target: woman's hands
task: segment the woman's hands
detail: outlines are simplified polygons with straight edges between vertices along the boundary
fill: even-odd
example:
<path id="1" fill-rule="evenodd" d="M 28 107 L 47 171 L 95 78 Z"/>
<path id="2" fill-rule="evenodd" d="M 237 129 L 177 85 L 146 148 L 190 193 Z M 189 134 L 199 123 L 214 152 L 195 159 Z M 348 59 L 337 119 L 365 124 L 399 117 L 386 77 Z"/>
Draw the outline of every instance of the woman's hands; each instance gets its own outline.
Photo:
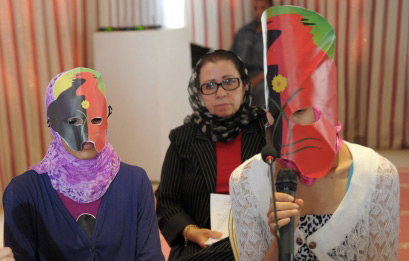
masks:
<path id="1" fill-rule="evenodd" d="M 277 211 L 277 218 L 278 228 L 282 227 L 289 223 L 291 217 L 295 217 L 294 222 L 296 228 L 299 222 L 300 215 L 303 204 L 303 199 L 298 199 L 294 200 L 294 198 L 286 193 L 276 192 L 275 195 Z M 264 260 L 278 260 L 278 248 L 277 239 L 278 238 L 274 237 L 266 254 Z M 267 214 L 268 220 L 268 224 L 270 228 L 272 234 L 275 235 L 275 217 L 273 199 L 271 195 L 270 200 L 270 207 Z"/>
<path id="2" fill-rule="evenodd" d="M 276 192 L 275 195 L 277 211 L 277 219 L 278 227 L 280 228 L 284 226 L 290 222 L 290 217 L 295 217 L 294 222 L 296 228 L 299 222 L 300 215 L 303 204 L 303 199 L 298 199 L 294 200 L 294 198 L 286 193 Z M 268 220 L 268 224 L 272 233 L 275 235 L 275 219 L 274 206 L 273 201 L 271 196 L 270 199 L 270 207 L 267 214 Z"/>
<path id="3" fill-rule="evenodd" d="M 189 241 L 191 241 L 197 244 L 202 248 L 206 248 L 208 247 L 205 243 L 208 239 L 209 238 L 219 238 L 223 237 L 221 232 L 213 231 L 208 229 L 192 227 L 187 231 L 186 235 Z"/>
<path id="4" fill-rule="evenodd" d="M 3 247 L 5 248 L 0 248 L 0 260 L 3 261 L 13 261 L 15 260 L 13 256 L 13 254 L 10 248 L 8 247 Z"/>

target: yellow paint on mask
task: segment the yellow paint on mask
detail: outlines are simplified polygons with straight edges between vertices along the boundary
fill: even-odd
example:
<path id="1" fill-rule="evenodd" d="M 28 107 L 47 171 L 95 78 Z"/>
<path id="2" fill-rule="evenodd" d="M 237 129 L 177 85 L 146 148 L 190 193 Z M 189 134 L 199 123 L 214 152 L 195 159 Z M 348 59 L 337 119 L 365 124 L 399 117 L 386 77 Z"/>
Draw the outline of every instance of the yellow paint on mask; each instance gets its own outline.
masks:
<path id="1" fill-rule="evenodd" d="M 53 91 L 54 99 L 57 99 L 60 94 L 71 87 L 74 79 L 77 74 L 83 72 L 91 72 L 98 80 L 98 87 L 103 94 L 105 96 L 106 96 L 105 91 L 105 86 L 103 82 L 102 78 L 99 72 L 96 71 L 91 69 L 82 67 L 79 67 L 65 72 L 58 78 L 53 87 Z"/>

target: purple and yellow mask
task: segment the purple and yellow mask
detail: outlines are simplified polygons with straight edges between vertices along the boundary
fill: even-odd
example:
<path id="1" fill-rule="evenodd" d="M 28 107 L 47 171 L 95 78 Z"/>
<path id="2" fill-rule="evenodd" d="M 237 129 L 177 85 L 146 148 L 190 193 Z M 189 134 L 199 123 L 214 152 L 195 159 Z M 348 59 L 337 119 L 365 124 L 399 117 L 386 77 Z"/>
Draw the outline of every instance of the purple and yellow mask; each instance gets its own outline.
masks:
<path id="1" fill-rule="evenodd" d="M 303 8 L 292 6 L 278 6 L 267 9 L 263 14 L 262 18 L 265 54 L 264 67 L 265 65 L 266 78 L 265 93 L 267 109 L 274 117 L 274 124 L 267 127 L 266 133 L 268 142 L 275 147 L 281 159 L 293 163 L 302 174 L 310 178 L 324 177 L 331 167 L 338 148 L 337 141 L 339 126 L 337 108 L 337 75 L 336 68 L 333 58 L 335 43 L 335 36 L 332 26 L 321 16 Z M 314 108 L 315 121 L 308 124 L 300 124 L 295 122 L 292 117 L 295 113 L 307 108 Z"/>
<path id="2" fill-rule="evenodd" d="M 93 70 L 86 68 L 76 68 L 62 74 L 55 83 L 53 87 L 53 92 L 54 100 L 49 106 L 47 110 L 47 114 L 50 126 L 67 144 L 72 150 L 81 151 L 83 142 L 90 142 L 94 143 L 96 150 L 100 153 L 105 145 L 106 140 L 107 122 L 107 104 L 105 96 L 105 87 L 100 74 Z"/>

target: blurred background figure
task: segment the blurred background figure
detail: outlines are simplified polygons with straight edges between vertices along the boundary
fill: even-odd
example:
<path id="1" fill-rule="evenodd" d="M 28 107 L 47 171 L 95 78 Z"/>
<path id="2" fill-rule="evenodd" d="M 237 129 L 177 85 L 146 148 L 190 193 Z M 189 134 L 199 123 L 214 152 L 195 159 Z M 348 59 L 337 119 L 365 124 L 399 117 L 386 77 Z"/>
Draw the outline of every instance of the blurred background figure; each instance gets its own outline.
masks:
<path id="1" fill-rule="evenodd" d="M 230 49 L 238 55 L 243 61 L 248 69 L 253 89 L 252 92 L 252 105 L 261 107 L 265 105 L 263 63 L 263 45 L 261 27 L 261 16 L 265 9 L 272 6 L 272 0 L 251 0 L 251 12 L 253 20 L 249 23 L 244 25 L 236 34 L 232 45 Z"/>

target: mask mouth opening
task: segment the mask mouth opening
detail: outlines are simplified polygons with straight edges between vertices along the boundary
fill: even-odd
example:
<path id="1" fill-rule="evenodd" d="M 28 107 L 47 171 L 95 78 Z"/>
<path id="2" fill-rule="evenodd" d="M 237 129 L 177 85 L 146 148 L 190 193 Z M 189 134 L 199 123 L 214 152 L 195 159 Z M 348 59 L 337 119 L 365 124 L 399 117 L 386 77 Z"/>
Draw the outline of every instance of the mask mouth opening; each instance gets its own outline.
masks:
<path id="1" fill-rule="evenodd" d="M 87 140 L 87 141 L 82 142 L 81 147 L 81 152 L 83 149 L 94 148 L 95 148 L 95 143 L 92 141 Z"/>

